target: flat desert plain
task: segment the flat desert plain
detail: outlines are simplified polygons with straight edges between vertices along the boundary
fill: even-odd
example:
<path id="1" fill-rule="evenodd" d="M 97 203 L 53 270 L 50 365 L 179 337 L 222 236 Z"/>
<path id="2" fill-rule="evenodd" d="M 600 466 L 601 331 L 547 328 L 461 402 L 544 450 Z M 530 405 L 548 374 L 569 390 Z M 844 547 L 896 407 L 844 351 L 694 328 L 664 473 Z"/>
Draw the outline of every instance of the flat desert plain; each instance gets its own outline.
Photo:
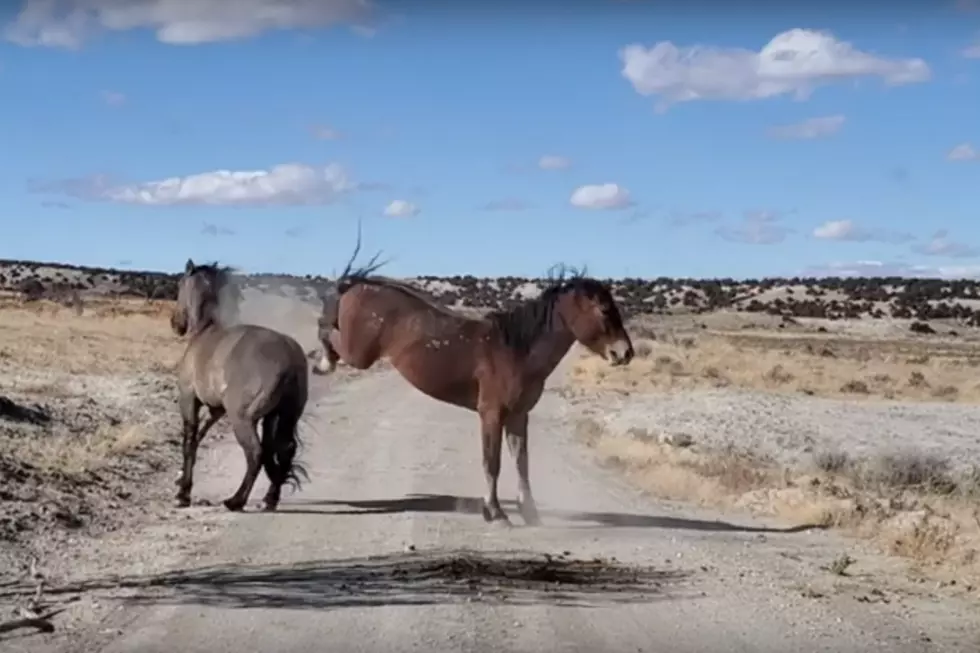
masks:
<path id="1" fill-rule="evenodd" d="M 319 650 L 328 644 L 363 650 L 663 650 L 817 650 L 972 651 L 980 644 L 980 524 L 977 426 L 980 416 L 980 354 L 969 330 L 958 336 L 908 334 L 907 326 L 888 320 L 785 321 L 769 315 L 720 312 L 638 317 L 628 323 L 638 355 L 629 367 L 614 368 L 575 347 L 555 372 L 531 424 L 531 479 L 546 525 L 525 528 L 511 500 L 503 502 L 515 527 L 490 527 L 478 516 L 483 484 L 476 416 L 421 396 L 388 366 L 312 378 L 301 454 L 312 478 L 271 516 L 254 511 L 265 485 L 260 479 L 246 513 L 229 514 L 219 505 L 241 478 L 242 454 L 222 422 L 204 443 L 195 478 L 195 506 L 181 510 L 171 506 L 179 463 L 179 428 L 173 370 L 185 344 L 169 330 L 170 301 L 102 297 L 74 306 L 9 296 L 0 299 L 0 639 L 6 652 Z M 316 305 L 249 292 L 242 319 L 280 327 L 313 349 Z M 505 453 L 500 492 L 510 500 L 516 487 L 512 464 Z"/>

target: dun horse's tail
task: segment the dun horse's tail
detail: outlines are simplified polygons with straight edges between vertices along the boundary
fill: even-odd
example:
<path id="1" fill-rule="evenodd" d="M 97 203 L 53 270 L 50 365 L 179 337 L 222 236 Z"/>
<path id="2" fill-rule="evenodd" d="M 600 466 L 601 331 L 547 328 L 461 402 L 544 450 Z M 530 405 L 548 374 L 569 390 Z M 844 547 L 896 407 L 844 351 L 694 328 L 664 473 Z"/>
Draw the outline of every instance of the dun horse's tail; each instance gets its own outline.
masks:
<path id="1" fill-rule="evenodd" d="M 268 416 L 263 424 L 262 447 L 262 456 L 263 464 L 270 479 L 278 477 L 283 485 L 288 485 L 295 491 L 300 490 L 303 482 L 310 480 L 308 472 L 304 464 L 296 460 L 296 455 L 302 444 L 298 428 L 300 415 L 292 411 L 282 411 L 277 414 Z"/>
<path id="2" fill-rule="evenodd" d="M 309 475 L 306 466 L 295 458 L 297 452 L 303 445 L 299 432 L 299 415 L 294 418 L 286 420 L 280 418 L 277 422 L 276 435 L 277 451 L 288 450 L 288 455 L 277 455 L 284 484 L 290 486 L 293 491 L 300 491 L 303 483 L 309 481 Z"/>

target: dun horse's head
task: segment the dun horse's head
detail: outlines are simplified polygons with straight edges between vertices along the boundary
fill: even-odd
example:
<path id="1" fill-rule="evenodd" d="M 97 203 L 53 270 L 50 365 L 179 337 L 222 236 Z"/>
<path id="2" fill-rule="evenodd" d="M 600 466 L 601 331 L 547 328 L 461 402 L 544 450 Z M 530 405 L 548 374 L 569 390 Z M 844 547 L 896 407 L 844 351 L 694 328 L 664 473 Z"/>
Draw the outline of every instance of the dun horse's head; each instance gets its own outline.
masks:
<path id="1" fill-rule="evenodd" d="M 178 336 L 183 336 L 189 332 L 194 333 L 203 328 L 214 319 L 217 311 L 219 293 L 224 282 L 224 270 L 214 265 L 197 265 L 189 258 L 178 286 L 177 306 L 171 316 L 170 322 L 173 330 Z"/>
<path id="2" fill-rule="evenodd" d="M 586 277 L 582 277 L 567 283 L 556 307 L 576 340 L 593 352 L 616 366 L 629 364 L 634 356 L 634 349 L 630 338 L 624 326 L 622 316 L 609 288 L 598 280 Z"/>

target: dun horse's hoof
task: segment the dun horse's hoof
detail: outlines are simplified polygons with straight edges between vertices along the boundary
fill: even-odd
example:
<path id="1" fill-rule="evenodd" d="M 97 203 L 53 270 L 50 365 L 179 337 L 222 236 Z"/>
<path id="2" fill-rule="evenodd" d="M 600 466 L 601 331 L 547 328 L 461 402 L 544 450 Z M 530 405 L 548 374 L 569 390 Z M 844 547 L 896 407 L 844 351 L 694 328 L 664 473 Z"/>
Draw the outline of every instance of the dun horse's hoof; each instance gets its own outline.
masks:
<path id="1" fill-rule="evenodd" d="M 240 512 L 244 508 L 245 502 L 237 500 L 233 497 L 223 501 L 223 505 L 227 508 L 226 509 L 232 512 Z"/>

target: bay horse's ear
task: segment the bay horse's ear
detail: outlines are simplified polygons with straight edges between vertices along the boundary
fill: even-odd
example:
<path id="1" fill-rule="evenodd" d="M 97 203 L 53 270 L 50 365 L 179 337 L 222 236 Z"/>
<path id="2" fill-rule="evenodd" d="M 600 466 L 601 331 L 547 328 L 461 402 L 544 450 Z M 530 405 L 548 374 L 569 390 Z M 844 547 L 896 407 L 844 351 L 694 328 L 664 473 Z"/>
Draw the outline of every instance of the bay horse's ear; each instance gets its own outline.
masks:
<path id="1" fill-rule="evenodd" d="M 185 274 L 189 274 L 193 272 L 195 265 L 191 258 L 189 258 L 186 263 L 185 266 Z"/>

